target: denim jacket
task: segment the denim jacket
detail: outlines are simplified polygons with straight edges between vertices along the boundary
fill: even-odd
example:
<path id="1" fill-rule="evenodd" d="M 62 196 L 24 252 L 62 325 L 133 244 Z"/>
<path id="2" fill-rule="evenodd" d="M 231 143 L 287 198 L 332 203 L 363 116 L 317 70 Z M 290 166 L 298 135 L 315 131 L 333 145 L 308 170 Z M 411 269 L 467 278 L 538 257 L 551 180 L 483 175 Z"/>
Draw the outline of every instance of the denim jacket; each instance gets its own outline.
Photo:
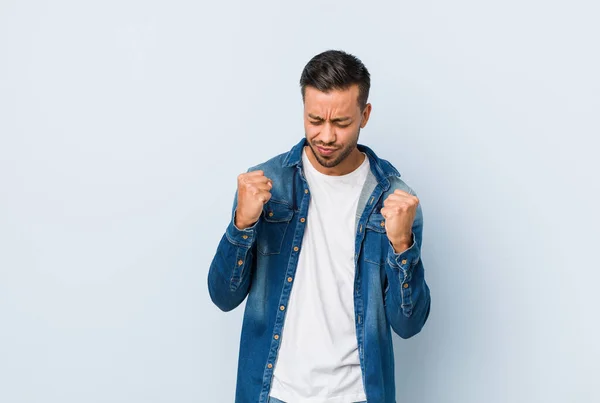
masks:
<path id="1" fill-rule="evenodd" d="M 261 218 L 251 227 L 241 230 L 234 225 L 237 194 L 233 206 L 231 220 L 219 244 L 208 273 L 208 289 L 212 300 L 222 311 L 229 311 L 237 307 L 247 297 L 240 342 L 235 403 L 267 403 L 281 340 L 287 307 L 293 285 L 304 233 L 308 220 L 307 215 L 310 198 L 310 191 L 302 170 L 302 151 L 307 141 L 303 139 L 290 150 L 248 170 L 263 170 L 266 176 L 272 180 L 271 198 L 264 206 Z M 391 330 L 403 338 L 408 338 L 418 333 L 426 322 L 430 308 L 430 291 L 425 281 L 423 263 L 420 255 L 423 221 L 421 208 L 419 204 L 412 229 L 413 241 L 409 249 L 396 254 L 385 233 L 385 221 L 380 212 L 385 198 L 397 189 L 416 194 L 400 178 L 398 171 L 388 161 L 378 158 L 370 148 L 358 144 L 358 149 L 366 154 L 370 162 L 370 170 L 359 200 L 355 225 L 355 246 L 354 317 L 361 371 L 368 403 L 395 403 L 394 359 Z"/>

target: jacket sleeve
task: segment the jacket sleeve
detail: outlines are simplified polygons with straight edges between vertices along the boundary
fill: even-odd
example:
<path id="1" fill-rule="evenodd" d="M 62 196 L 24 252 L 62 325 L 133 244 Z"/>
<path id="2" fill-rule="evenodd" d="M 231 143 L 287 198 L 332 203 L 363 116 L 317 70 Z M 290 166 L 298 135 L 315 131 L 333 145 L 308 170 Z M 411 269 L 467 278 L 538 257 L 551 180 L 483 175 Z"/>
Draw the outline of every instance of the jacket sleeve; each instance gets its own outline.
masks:
<path id="1" fill-rule="evenodd" d="M 394 332 L 404 339 L 409 338 L 420 332 L 428 317 L 430 309 L 430 291 L 424 277 L 424 269 L 423 262 L 420 256 L 420 251 L 422 242 L 423 220 L 421 205 L 419 203 L 412 229 L 413 243 L 408 249 L 400 253 L 395 253 L 393 246 L 389 243 L 388 254 L 386 260 L 387 286 L 385 292 L 385 306 L 387 318 Z"/>
<path id="2" fill-rule="evenodd" d="M 241 230 L 235 226 L 235 214 L 237 206 L 237 191 L 232 210 L 232 218 L 221 239 L 209 269 L 208 278 L 208 288 L 211 299 L 216 306 L 224 311 L 230 311 L 240 305 L 247 295 L 250 287 L 252 274 L 256 264 L 256 228 L 258 221 L 251 227 Z"/>

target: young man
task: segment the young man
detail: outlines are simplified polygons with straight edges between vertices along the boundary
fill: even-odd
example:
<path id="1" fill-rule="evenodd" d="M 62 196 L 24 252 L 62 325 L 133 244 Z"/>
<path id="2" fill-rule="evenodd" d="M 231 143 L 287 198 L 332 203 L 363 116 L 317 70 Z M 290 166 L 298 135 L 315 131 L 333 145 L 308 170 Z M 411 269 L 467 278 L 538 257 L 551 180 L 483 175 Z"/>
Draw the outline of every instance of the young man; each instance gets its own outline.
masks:
<path id="1" fill-rule="evenodd" d="M 423 222 L 419 200 L 390 163 L 377 157 L 368 147 L 357 144 L 360 130 L 367 125 L 372 106 L 367 102 L 371 77 L 360 59 L 341 51 L 327 51 L 314 57 L 305 67 L 300 81 L 304 103 L 305 137 L 287 153 L 279 155 L 239 176 L 230 224 L 220 242 L 208 274 L 208 289 L 213 302 L 224 311 L 233 310 L 248 296 L 243 323 L 239 356 L 236 397 L 236 403 L 351 403 L 356 402 L 395 403 L 394 362 L 391 329 L 404 339 L 417 334 L 426 322 L 430 307 L 430 292 L 424 278 L 424 267 L 420 256 Z"/>

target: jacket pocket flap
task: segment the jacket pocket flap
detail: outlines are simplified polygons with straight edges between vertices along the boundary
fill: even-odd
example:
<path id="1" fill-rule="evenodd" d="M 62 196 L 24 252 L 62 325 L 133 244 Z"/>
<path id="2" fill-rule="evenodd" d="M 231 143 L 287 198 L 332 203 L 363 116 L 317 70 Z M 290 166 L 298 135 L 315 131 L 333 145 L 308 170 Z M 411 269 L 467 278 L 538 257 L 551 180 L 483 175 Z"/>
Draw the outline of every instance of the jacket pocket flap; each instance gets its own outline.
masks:
<path id="1" fill-rule="evenodd" d="M 270 201 L 265 204 L 263 208 L 263 216 L 266 221 L 275 223 L 280 222 L 288 222 L 292 219 L 294 211 L 291 207 L 286 204 L 278 202 Z"/>
<path id="2" fill-rule="evenodd" d="M 372 213 L 369 217 L 368 221 L 367 222 L 367 228 L 374 231 L 382 233 L 385 233 L 385 220 L 382 214 L 378 213 Z"/>

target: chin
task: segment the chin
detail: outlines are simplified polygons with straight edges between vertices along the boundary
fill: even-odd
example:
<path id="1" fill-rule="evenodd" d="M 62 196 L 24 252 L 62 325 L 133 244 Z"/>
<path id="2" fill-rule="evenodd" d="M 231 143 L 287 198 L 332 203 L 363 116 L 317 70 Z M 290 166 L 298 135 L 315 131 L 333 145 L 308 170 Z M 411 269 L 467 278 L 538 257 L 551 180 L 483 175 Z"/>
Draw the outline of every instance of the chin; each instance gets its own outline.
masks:
<path id="1" fill-rule="evenodd" d="M 340 160 L 334 156 L 331 158 L 326 159 L 321 156 L 317 154 L 315 154 L 316 156 L 317 162 L 324 167 L 328 168 L 332 168 L 338 165 L 342 161 Z"/>
<path id="2" fill-rule="evenodd" d="M 322 161 L 318 159 L 319 164 L 326 168 L 332 168 L 340 164 L 339 163 L 338 161 Z"/>

